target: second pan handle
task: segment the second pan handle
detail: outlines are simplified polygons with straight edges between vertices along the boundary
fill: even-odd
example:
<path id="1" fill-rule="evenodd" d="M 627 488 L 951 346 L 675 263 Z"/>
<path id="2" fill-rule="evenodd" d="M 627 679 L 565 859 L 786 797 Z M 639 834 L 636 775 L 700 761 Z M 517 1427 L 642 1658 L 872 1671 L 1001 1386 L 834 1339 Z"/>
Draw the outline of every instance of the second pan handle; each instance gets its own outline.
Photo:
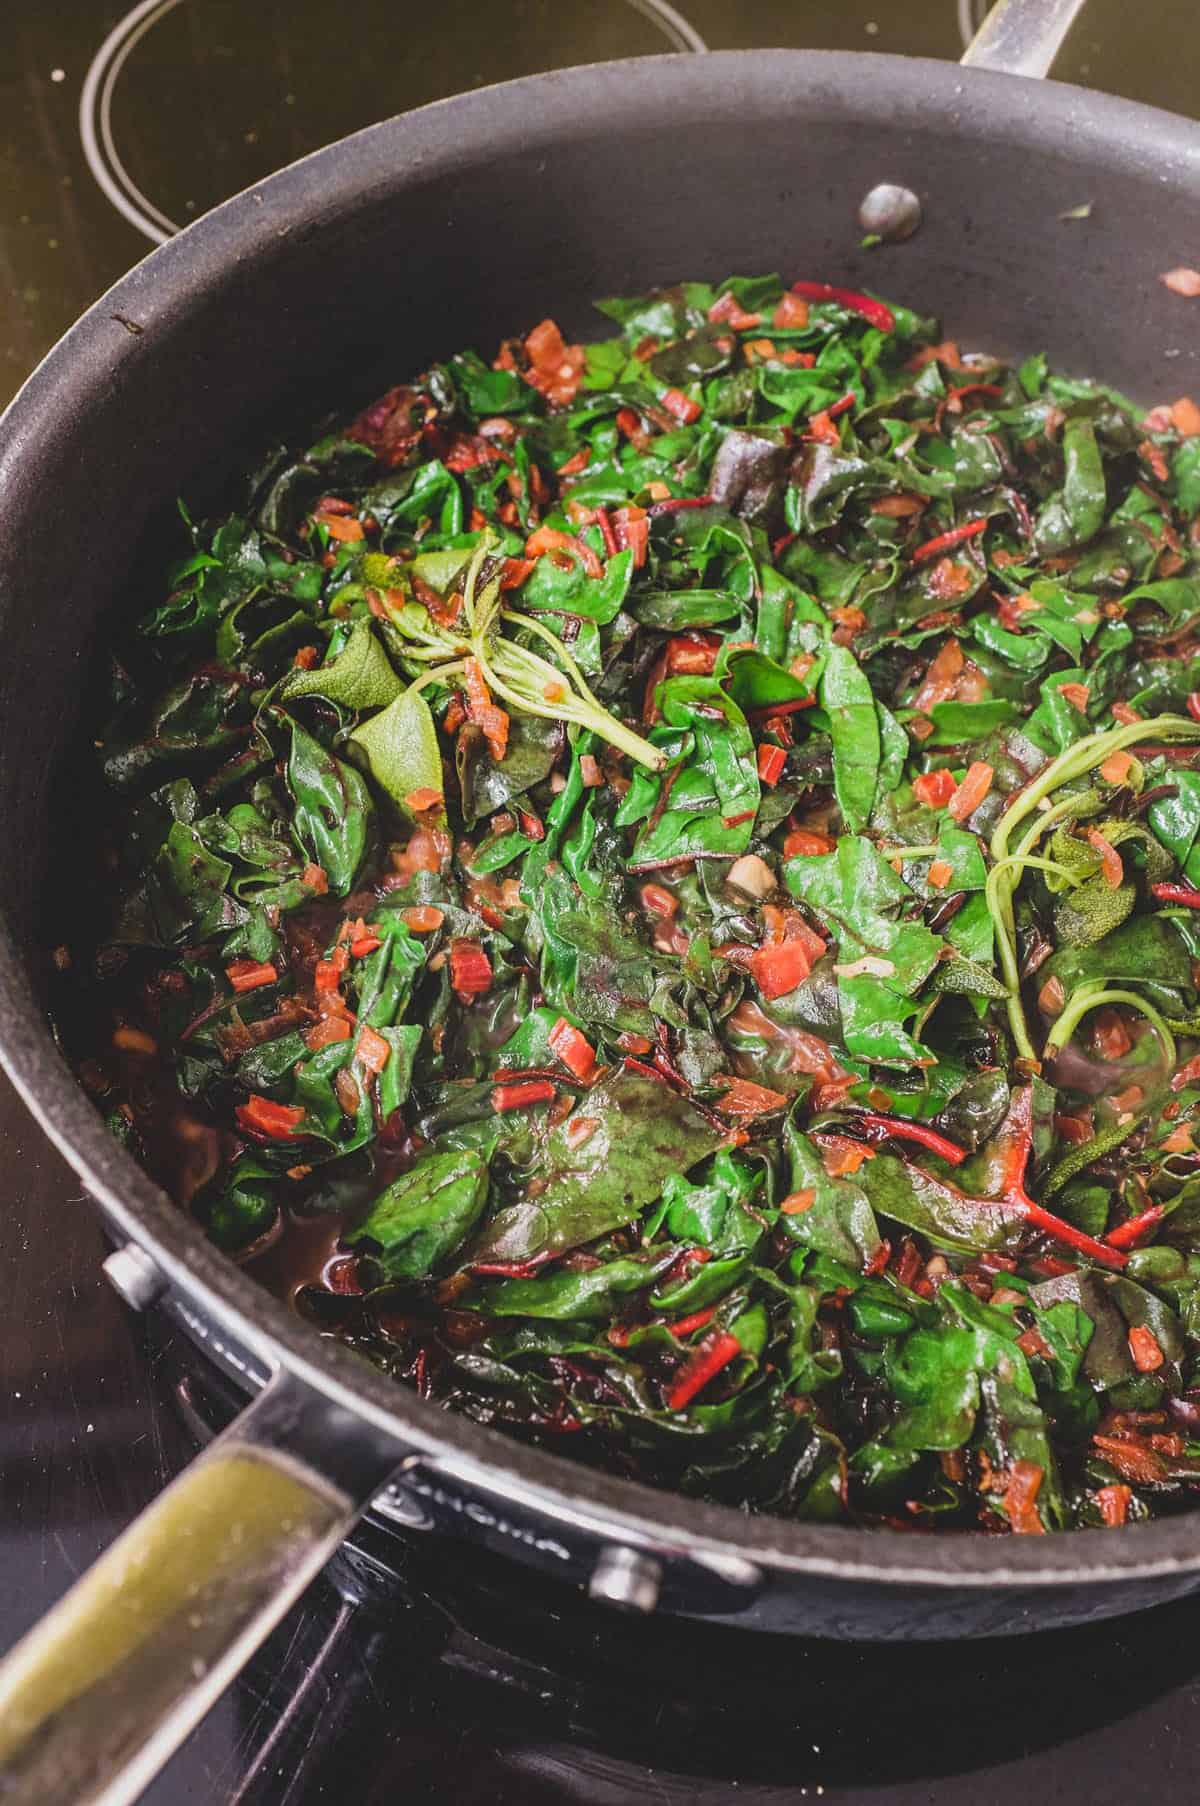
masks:
<path id="1" fill-rule="evenodd" d="M 963 66 L 1038 78 L 1046 77 L 1071 27 L 1088 0 L 997 0 L 960 60 Z"/>

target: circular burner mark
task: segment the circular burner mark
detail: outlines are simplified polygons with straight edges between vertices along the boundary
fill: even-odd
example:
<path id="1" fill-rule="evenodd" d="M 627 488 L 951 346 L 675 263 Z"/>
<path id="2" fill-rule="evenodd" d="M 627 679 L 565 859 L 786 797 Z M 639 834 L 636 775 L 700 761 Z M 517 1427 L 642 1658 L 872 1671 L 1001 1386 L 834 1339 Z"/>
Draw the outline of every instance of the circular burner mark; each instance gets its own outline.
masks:
<path id="1" fill-rule="evenodd" d="M 969 45 L 982 25 L 992 5 L 992 0 L 957 0 L 957 14 L 959 31 L 964 49 Z"/>
<path id="2" fill-rule="evenodd" d="M 183 4 L 183 0 L 142 0 L 114 26 L 91 60 L 81 92 L 79 126 L 83 152 L 95 181 L 118 212 L 156 245 L 165 242 L 183 226 L 145 193 L 117 150 L 113 125 L 113 101 L 128 59 L 151 30 Z M 621 0 L 621 5 L 637 13 L 676 50 L 701 54 L 708 48 L 702 35 L 669 0 Z M 293 128 L 276 159 L 262 167 L 263 151 L 258 152 L 258 166 L 232 170 L 233 182 L 199 204 L 186 199 L 187 211 L 202 211 L 230 192 L 263 178 L 270 170 L 330 140 L 321 136 L 298 147 L 291 141 L 304 110 L 295 107 L 295 94 L 283 95 Z M 208 40 L 185 47 L 183 62 L 188 91 L 185 97 L 197 118 L 195 85 L 203 81 L 218 57 L 226 56 L 228 68 L 236 71 L 240 59 L 219 42 L 219 29 L 211 47 Z M 267 7 L 238 16 L 255 20 L 250 55 L 260 59 L 273 42 Z M 521 17 L 532 9 L 521 0 L 515 0 L 518 30 L 511 35 L 515 41 L 540 42 L 537 32 L 522 29 L 528 22 Z M 378 117 L 367 107 L 347 121 L 337 117 L 335 138 Z M 509 60 L 496 78 L 488 70 L 475 75 L 475 84 L 521 72 Z M 552 46 L 550 67 L 571 60 L 575 45 L 568 42 L 564 58 Z M 242 144 L 256 148 L 259 138 L 257 127 L 241 133 Z M 152 118 L 161 108 L 156 89 L 149 123 L 162 131 L 162 121 Z M 482 40 L 454 33 L 454 41 L 468 44 L 474 53 Z M 593 60 L 585 23 L 581 46 L 584 60 Z M 303 21 L 288 13 L 296 36 L 303 42 Z M 213 158 L 201 175 L 211 183 Z M 162 168 L 154 154 L 147 159 L 152 168 Z M 501 58 L 508 49 L 500 33 Z M 530 68 L 546 66 L 533 58 Z M 603 54 L 611 54 L 606 42 L 600 47 Z M 228 145 L 223 145 L 224 161 L 228 162 Z M 499 22 L 489 13 L 493 31 Z M 171 141 L 175 152 L 183 138 Z M 400 47 L 411 47 L 411 34 Z"/>
<path id="3" fill-rule="evenodd" d="M 677 50 L 686 52 L 707 53 L 708 46 L 698 30 L 666 0 L 626 0 L 628 4 L 652 22 L 660 26 Z"/>
<path id="4" fill-rule="evenodd" d="M 104 41 L 89 66 L 81 92 L 79 122 L 81 142 L 89 168 L 103 192 L 121 214 L 155 243 L 162 243 L 181 229 L 143 194 L 126 171 L 113 142 L 111 127 L 112 93 L 128 55 L 159 19 L 180 4 L 182 0 L 143 0 L 115 26 Z"/>

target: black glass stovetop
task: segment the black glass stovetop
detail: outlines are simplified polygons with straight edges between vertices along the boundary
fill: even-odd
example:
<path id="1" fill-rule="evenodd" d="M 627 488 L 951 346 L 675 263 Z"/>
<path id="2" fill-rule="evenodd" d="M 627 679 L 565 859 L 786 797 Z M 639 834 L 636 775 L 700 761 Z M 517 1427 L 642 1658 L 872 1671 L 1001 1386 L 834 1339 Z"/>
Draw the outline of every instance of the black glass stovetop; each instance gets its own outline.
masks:
<path id="1" fill-rule="evenodd" d="M 1084 1632 L 984 1644 L 883 1649 L 760 1639 L 603 1613 L 555 1584 L 454 1545 L 365 1531 L 313 1587 L 147 1795 L 152 1806 L 372 1806 L 397 1799 L 511 1806 L 555 1802 L 869 1802 L 873 1806 L 1011 1806 L 1012 1801 L 1191 1806 L 1200 1726 L 1200 1600 Z M 6 11 L 0 79 L 0 402 L 80 311 L 147 250 L 216 202 L 298 156 L 376 119 L 465 88 L 539 69 L 632 54 L 756 45 L 884 50 L 956 58 L 984 0 L 442 0 L 432 9 L 397 0 L 119 0 L 40 0 Z M 30 1625 L 195 1450 L 199 1422 L 221 1417 L 220 1393 L 159 1326 L 129 1317 L 100 1277 L 103 1240 L 74 1180 L 0 1080 L 0 1151 L 6 1183 L 0 1217 L 0 1648 Z M 1058 75 L 1187 112 L 1200 112 L 1200 40 L 1182 0 L 1093 0 L 1058 61 Z"/>

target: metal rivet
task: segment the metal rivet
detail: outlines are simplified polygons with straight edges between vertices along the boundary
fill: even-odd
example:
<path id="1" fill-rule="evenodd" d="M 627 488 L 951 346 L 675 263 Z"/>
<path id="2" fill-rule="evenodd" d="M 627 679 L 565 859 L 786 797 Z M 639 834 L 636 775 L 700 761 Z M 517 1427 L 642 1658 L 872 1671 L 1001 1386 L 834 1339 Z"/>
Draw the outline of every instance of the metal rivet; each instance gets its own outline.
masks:
<path id="1" fill-rule="evenodd" d="M 913 191 L 905 187 L 883 182 L 872 188 L 860 203 L 857 219 L 864 232 L 875 235 L 888 242 L 900 242 L 912 236 L 921 224 L 922 210 L 920 200 Z"/>
<path id="2" fill-rule="evenodd" d="M 630 1610 L 646 1613 L 652 1612 L 657 1607 L 662 1581 L 662 1565 L 654 1558 L 622 1546 L 608 1546 L 601 1553 L 588 1583 L 588 1591 L 591 1598 Z"/>
<path id="3" fill-rule="evenodd" d="M 161 1296 L 167 1285 L 164 1277 L 149 1256 L 135 1243 L 130 1242 L 112 1252 L 103 1263 L 102 1270 L 116 1292 L 129 1306 L 138 1311 L 146 1310 Z"/>

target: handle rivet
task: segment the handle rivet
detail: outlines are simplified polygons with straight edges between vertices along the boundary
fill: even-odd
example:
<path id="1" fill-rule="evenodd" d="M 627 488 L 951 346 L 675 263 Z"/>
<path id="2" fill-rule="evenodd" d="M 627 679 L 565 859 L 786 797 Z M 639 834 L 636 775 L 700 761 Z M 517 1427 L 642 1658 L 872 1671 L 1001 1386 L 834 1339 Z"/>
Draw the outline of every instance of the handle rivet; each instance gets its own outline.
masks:
<path id="1" fill-rule="evenodd" d="M 107 1279 L 121 1298 L 133 1309 L 141 1312 L 153 1305 L 166 1289 L 166 1280 L 150 1257 L 136 1243 L 130 1242 L 112 1252 L 103 1262 L 102 1269 Z"/>
<path id="2" fill-rule="evenodd" d="M 662 1578 L 661 1564 L 654 1558 L 623 1546 L 611 1545 L 602 1550 L 589 1580 L 588 1591 L 591 1598 L 632 1611 L 650 1613 L 656 1608 L 661 1590 Z"/>
<path id="3" fill-rule="evenodd" d="M 922 221 L 922 210 L 919 198 L 911 189 L 890 183 L 881 183 L 872 188 L 863 198 L 857 213 L 858 221 L 864 232 L 888 242 L 903 242 L 915 233 Z"/>

